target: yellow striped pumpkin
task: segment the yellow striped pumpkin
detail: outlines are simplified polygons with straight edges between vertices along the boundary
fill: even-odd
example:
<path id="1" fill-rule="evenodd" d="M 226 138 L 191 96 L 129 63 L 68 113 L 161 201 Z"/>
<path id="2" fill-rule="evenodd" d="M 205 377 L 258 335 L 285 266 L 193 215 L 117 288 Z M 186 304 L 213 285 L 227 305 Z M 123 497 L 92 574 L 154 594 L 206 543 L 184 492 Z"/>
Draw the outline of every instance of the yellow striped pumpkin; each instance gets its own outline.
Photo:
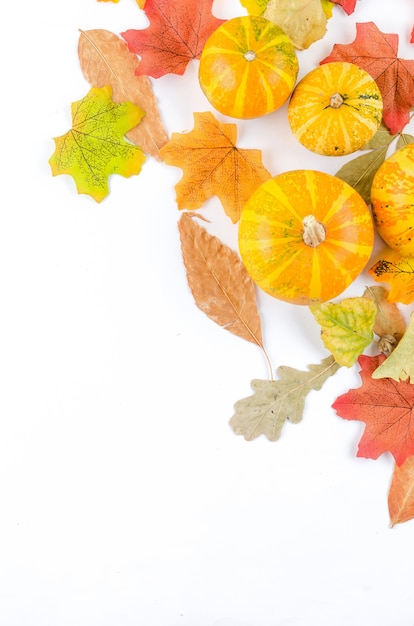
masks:
<path id="1" fill-rule="evenodd" d="M 368 72 L 349 62 L 331 62 L 319 66 L 304 76 L 295 87 L 288 105 L 288 120 L 293 133 L 300 142 L 310 151 L 327 156 L 340 156 L 350 154 L 363 147 L 377 131 L 382 119 L 383 103 L 379 88 Z"/>
<path id="2" fill-rule="evenodd" d="M 292 170 L 268 180 L 255 191 L 242 210 L 239 228 L 239 248 L 243 263 L 254 282 L 263 290 L 274 297 L 294 304 L 307 305 L 317 304 L 334 298 L 343 292 L 364 269 L 372 252 L 374 233 L 371 215 L 365 202 L 351 186 L 335 176 L 314 170 Z"/>
<path id="3" fill-rule="evenodd" d="M 262 17 L 249 15 L 233 18 L 220 25 L 207 40 L 201 54 L 199 68 L 199 81 L 204 94 L 215 109 L 226 115 L 241 119 L 257 118 L 274 111 L 284 104 L 291 94 L 295 84 L 298 71 L 298 63 L 295 49 L 286 33 L 274 23 Z"/>
<path id="4" fill-rule="evenodd" d="M 414 144 L 410 144 L 396 152 L 386 159 L 377 171 L 374 177 L 371 190 L 371 198 L 374 220 L 380 235 L 389 246 L 397 251 L 402 255 L 412 257 L 414 256 Z"/>

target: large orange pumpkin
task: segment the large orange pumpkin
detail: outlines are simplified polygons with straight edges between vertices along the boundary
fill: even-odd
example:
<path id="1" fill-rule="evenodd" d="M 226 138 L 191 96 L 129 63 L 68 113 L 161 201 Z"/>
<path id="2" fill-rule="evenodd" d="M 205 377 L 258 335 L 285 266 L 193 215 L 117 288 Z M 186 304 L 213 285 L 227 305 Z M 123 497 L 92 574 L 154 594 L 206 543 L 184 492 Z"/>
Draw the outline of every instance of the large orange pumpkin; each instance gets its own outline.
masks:
<path id="1" fill-rule="evenodd" d="M 288 119 L 293 133 L 306 148 L 316 153 L 328 156 L 339 156 L 349 154 L 363 147 L 375 134 L 381 122 L 383 107 L 382 97 L 375 81 L 366 71 L 351 63 L 343 62 L 331 62 L 317 67 L 302 78 L 293 91 L 288 108 Z"/>
<path id="2" fill-rule="evenodd" d="M 202 90 L 215 109 L 228 116 L 243 119 L 260 117 L 277 109 L 285 103 L 293 90 L 298 71 L 298 63 L 295 49 L 286 33 L 278 26 L 269 20 L 259 16 L 241 16 L 226 21 L 215 30 L 206 42 L 200 58 L 199 79 Z"/>
<path id="3" fill-rule="evenodd" d="M 293 170 L 268 180 L 255 191 L 242 210 L 239 228 L 239 247 L 242 259 L 253 281 L 263 290 L 276 298 L 295 304 L 314 305 L 331 299 L 342 293 L 364 269 L 372 252 L 374 232 L 370 211 L 361 196 L 349 185 L 335 176 L 312 170 Z"/>
<path id="4" fill-rule="evenodd" d="M 380 235 L 388 245 L 404 256 L 414 257 L 414 144 L 409 144 L 388 157 L 377 171 L 374 177 L 371 190 L 371 197 L 374 220 Z"/>

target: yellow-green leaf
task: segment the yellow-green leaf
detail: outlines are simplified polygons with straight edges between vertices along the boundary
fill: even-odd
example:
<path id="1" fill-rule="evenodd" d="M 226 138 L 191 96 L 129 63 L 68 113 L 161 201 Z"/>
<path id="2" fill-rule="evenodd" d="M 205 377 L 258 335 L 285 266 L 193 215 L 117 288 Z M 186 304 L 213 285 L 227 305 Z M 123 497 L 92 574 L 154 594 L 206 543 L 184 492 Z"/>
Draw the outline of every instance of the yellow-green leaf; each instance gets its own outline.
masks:
<path id="1" fill-rule="evenodd" d="M 302 419 L 306 397 L 311 390 L 319 390 L 327 379 L 336 372 L 340 367 L 331 355 L 316 365 L 308 365 L 308 372 L 285 366 L 281 366 L 276 370 L 280 380 L 273 381 L 265 380 L 252 380 L 251 385 L 254 394 L 235 402 L 235 413 L 229 422 L 235 434 L 244 436 L 248 442 L 264 434 L 270 441 L 276 441 L 280 437 L 283 426 L 287 420 L 293 423 L 299 423 Z"/>
<path id="2" fill-rule="evenodd" d="M 266 9 L 269 0 L 240 0 L 242 5 L 247 11 L 249 15 L 255 16 L 259 15 L 259 16 L 263 15 L 263 14 Z"/>
<path id="3" fill-rule="evenodd" d="M 395 350 L 387 358 L 373 373 L 372 377 L 376 379 L 381 378 L 391 378 L 397 381 L 407 381 L 414 384 L 414 314 L 412 312 L 407 329 Z"/>
<path id="4" fill-rule="evenodd" d="M 145 156 L 140 148 L 124 140 L 124 134 L 138 124 L 144 113 L 139 107 L 130 102 L 115 104 L 111 99 L 112 91 L 110 85 L 99 88 L 92 88 L 84 98 L 72 104 L 72 129 L 60 137 L 54 138 L 55 150 L 49 161 L 53 175 L 67 174 L 72 176 L 75 181 L 78 193 L 88 194 L 100 203 L 109 192 L 108 183 L 109 174 L 117 174 L 127 177 L 140 173 Z"/>
<path id="5" fill-rule="evenodd" d="M 388 148 L 388 144 L 381 148 L 369 151 L 349 161 L 336 172 L 336 176 L 346 182 L 360 194 L 368 205 L 371 200 L 370 196 L 372 183 L 375 174 L 380 166 L 385 160 Z"/>
<path id="6" fill-rule="evenodd" d="M 331 352 L 338 363 L 347 367 L 351 367 L 369 344 L 373 341 L 373 329 L 377 313 L 377 308 L 374 302 L 368 298 L 362 297 L 346 298 L 338 303 L 324 303 L 310 307 L 312 313 L 321 327 L 321 337 L 326 348 Z"/>

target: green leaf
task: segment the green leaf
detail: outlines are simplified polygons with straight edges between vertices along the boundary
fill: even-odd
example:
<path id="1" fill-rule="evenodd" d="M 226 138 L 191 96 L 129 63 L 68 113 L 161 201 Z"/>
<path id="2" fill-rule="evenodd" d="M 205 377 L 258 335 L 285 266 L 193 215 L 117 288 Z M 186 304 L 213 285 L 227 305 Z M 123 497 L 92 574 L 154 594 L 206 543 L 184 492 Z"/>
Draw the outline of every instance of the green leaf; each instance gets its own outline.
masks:
<path id="1" fill-rule="evenodd" d="M 414 143 L 414 136 L 410 134 L 406 134 L 404 133 L 399 136 L 396 147 L 397 149 L 398 150 L 406 146 L 406 145 Z"/>
<path id="2" fill-rule="evenodd" d="M 341 367 L 335 361 L 330 355 L 319 364 L 308 366 L 309 371 L 303 371 L 283 365 L 276 370 L 280 380 L 275 381 L 261 380 L 252 380 L 251 385 L 254 394 L 235 403 L 235 413 L 231 419 L 230 424 L 235 434 L 244 436 L 249 442 L 263 434 L 271 441 L 279 439 L 283 426 L 287 419 L 293 423 L 298 423 L 302 420 L 306 396 L 312 390 L 319 390 L 325 381 Z"/>
<path id="3" fill-rule="evenodd" d="M 115 173 L 127 177 L 139 173 L 146 157 L 140 148 L 124 140 L 124 134 L 138 124 L 145 112 L 131 102 L 116 104 L 112 101 L 112 90 L 110 86 L 100 88 L 92 88 L 84 98 L 72 104 L 72 129 L 65 134 L 54 139 L 56 148 L 49 161 L 53 175 L 66 174 L 71 175 L 75 181 L 78 192 L 91 195 L 98 203 L 108 194 L 108 175 Z"/>
<path id="4" fill-rule="evenodd" d="M 336 361 L 341 365 L 351 367 L 369 344 L 373 341 L 373 328 L 375 323 L 377 312 L 376 304 L 368 298 L 362 297 L 346 298 L 338 303 L 324 303 L 310 307 L 312 313 L 322 329 L 321 334 L 322 340 L 325 346 L 333 355 Z"/>
<path id="5" fill-rule="evenodd" d="M 370 196 L 372 183 L 375 174 L 381 165 L 385 160 L 388 148 L 388 144 L 383 147 L 378 149 L 372 150 L 357 157 L 346 163 L 336 174 L 336 176 L 346 182 L 358 192 L 368 205 L 371 200 Z"/>
<path id="6" fill-rule="evenodd" d="M 386 359 L 372 374 L 372 378 L 391 378 L 397 381 L 408 381 L 414 384 L 414 313 L 411 314 L 407 329 L 396 348 Z"/>
<path id="7" fill-rule="evenodd" d="M 389 145 L 395 139 L 395 135 L 393 135 L 385 124 L 382 121 L 375 135 L 371 139 L 362 149 L 367 150 L 382 148 Z"/>

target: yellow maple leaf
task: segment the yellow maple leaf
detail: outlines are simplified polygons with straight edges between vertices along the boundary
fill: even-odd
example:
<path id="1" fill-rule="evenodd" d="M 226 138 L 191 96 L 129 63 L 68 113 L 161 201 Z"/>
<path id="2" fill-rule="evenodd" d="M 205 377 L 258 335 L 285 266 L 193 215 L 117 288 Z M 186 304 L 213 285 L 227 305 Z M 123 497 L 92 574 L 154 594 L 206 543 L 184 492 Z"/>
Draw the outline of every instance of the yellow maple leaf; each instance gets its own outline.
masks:
<path id="1" fill-rule="evenodd" d="M 202 113 L 194 113 L 194 129 L 186 133 L 173 133 L 170 140 L 160 151 L 161 158 L 169 165 L 176 166 L 183 170 L 183 176 L 175 187 L 177 204 L 179 209 L 195 210 L 201 207 L 207 199 L 217 195 L 221 201 L 225 212 L 235 224 L 239 219 L 241 210 L 249 197 L 260 184 L 272 176 L 263 165 L 261 159 L 261 151 L 256 149 L 241 149 L 236 146 L 237 130 L 236 123 L 224 124 L 219 122 L 210 111 Z"/>

